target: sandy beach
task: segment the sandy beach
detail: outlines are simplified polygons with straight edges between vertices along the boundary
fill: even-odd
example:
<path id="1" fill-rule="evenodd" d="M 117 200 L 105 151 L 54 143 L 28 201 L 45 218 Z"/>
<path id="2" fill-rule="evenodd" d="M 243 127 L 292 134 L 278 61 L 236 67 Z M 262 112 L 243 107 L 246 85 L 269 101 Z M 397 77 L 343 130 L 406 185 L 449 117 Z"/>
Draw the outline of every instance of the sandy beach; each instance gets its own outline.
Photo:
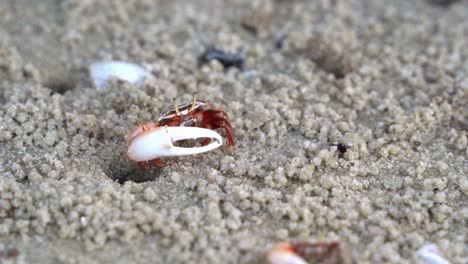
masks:
<path id="1" fill-rule="evenodd" d="M 468 263 L 468 62 L 468 1 L 404 0 L 290 0 L 184 1 L 142 0 L 120 1 L 76 0 L 0 0 L 0 263 L 264 263 L 268 250 L 278 242 L 338 242 L 352 251 L 343 255 L 344 263 L 424 263 L 416 252 L 425 244 L 435 243 L 449 263 Z M 173 98 L 179 104 L 190 102 L 195 93 L 198 100 L 213 103 L 215 108 L 225 110 L 232 125 L 236 144 L 233 151 L 227 147 L 225 130 L 217 129 L 225 141 L 223 147 L 198 155 L 163 159 L 167 166 L 144 170 L 128 159 L 125 135 L 143 123 L 155 122 L 160 114 L 173 108 Z M 103 89 L 97 89 L 89 73 L 91 63 L 112 60 L 129 62 L 140 66 L 154 76 L 140 85 L 111 79 Z M 239 60 L 230 66 L 219 59 L 200 59 L 204 52 L 214 48 Z"/>

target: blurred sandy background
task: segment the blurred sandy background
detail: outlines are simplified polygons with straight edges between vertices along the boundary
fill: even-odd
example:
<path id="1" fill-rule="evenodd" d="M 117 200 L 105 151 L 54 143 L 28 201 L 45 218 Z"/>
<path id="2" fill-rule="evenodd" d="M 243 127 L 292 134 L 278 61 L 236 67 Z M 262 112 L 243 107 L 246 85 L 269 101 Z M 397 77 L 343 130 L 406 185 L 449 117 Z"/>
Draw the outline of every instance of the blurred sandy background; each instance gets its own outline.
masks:
<path id="1" fill-rule="evenodd" d="M 0 228 L 0 259 L 1 263 L 262 263 L 268 249 L 278 241 L 316 240 L 322 234 L 325 241 L 339 241 L 350 245 L 359 263 L 414 263 L 418 261 L 416 251 L 425 243 L 436 243 L 445 257 L 454 263 L 467 263 L 468 171 L 468 5 L 468 1 L 400 0 L 365 1 L 351 0 L 286 1 L 275 0 L 197 1 L 0 0 Z M 171 108 L 174 96 L 180 102 L 188 102 L 195 91 L 199 98 L 227 111 L 233 126 L 237 145 L 233 154 L 225 147 L 197 156 L 165 159 L 169 166 L 144 172 L 126 157 L 125 135 L 137 125 L 155 120 L 160 113 Z M 88 66 L 93 62 L 112 59 L 132 62 L 142 66 L 157 77 L 140 88 L 124 82 L 112 82 L 107 90 L 95 90 L 88 73 Z M 200 66 L 198 58 L 209 46 L 240 55 L 245 59 L 243 69 L 225 68 L 217 60 Z"/>

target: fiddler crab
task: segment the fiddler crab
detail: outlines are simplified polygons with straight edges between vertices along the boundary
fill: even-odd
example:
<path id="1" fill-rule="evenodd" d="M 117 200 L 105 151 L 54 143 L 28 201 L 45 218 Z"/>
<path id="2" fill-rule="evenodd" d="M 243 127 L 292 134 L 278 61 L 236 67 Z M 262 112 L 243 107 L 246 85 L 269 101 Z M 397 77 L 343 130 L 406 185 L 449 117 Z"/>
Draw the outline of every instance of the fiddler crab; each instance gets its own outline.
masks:
<path id="1" fill-rule="evenodd" d="M 160 167 L 166 166 L 166 163 L 161 160 L 161 157 L 170 157 L 192 155 L 209 151 L 217 148 L 222 145 L 222 138 L 214 129 L 223 128 L 226 134 L 229 147 L 233 150 L 235 143 L 232 128 L 225 110 L 214 109 L 212 104 L 195 100 L 195 94 L 191 103 L 187 103 L 176 105 L 174 100 L 174 109 L 163 113 L 159 116 L 156 123 L 149 123 L 143 124 L 134 129 L 126 136 L 126 140 L 128 148 L 127 154 L 129 159 L 137 162 L 139 166 L 147 170 L 151 169 L 148 160 Z M 182 147 L 174 146 L 175 142 L 188 139 L 204 139 L 201 147 Z"/>
<path id="2" fill-rule="evenodd" d="M 327 243 L 323 242 L 317 242 L 313 243 L 307 242 L 295 242 L 291 243 L 287 242 L 281 242 L 274 245 L 267 255 L 267 264 L 296 264 L 319 263 L 354 263 L 352 255 L 348 246 L 342 245 L 338 242 L 331 242 Z"/>

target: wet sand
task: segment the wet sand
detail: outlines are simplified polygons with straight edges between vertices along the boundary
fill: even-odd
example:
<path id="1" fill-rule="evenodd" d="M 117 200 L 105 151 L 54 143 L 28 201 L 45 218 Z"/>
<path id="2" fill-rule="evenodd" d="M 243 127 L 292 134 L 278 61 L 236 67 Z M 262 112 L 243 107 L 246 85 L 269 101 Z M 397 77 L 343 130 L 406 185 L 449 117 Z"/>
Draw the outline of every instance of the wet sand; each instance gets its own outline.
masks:
<path id="1" fill-rule="evenodd" d="M 0 2 L 0 221 L 0 262 L 19 263 L 263 263 L 269 247 L 282 241 L 340 241 L 349 245 L 358 263 L 418 263 L 417 250 L 426 243 L 436 243 L 444 256 L 453 263 L 466 263 L 468 254 L 466 244 L 468 204 L 468 34 L 468 3 L 464 1 L 395 1 L 322 0 L 318 1 L 150 1 L 4 0 Z M 196 156 L 163 159 L 169 166 L 145 171 L 126 158 L 125 135 L 139 124 L 155 121 L 159 114 L 172 108 L 173 97 L 180 103 L 189 102 L 194 92 L 201 101 L 208 101 L 227 112 L 234 130 L 236 147 L 232 153 L 226 145 L 216 150 Z M 107 90 L 96 90 L 87 70 L 91 63 L 107 60 L 135 62 L 156 76 L 141 87 L 124 82 L 111 81 Z M 225 67 L 215 60 L 200 65 L 199 56 L 211 46 L 244 57 L 243 68 Z"/>

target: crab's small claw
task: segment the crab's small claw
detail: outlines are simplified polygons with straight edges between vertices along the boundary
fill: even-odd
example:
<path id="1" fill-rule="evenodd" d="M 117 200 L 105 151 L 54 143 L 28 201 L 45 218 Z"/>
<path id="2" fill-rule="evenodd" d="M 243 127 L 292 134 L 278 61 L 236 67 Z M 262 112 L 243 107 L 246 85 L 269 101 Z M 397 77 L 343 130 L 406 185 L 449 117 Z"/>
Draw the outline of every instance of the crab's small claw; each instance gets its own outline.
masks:
<path id="1" fill-rule="evenodd" d="M 129 142 L 127 155 L 130 159 L 138 162 L 152 160 L 166 156 L 182 156 L 198 154 L 218 148 L 222 145 L 222 138 L 218 133 L 212 130 L 196 127 L 156 127 L 140 133 Z M 192 147 L 190 148 L 174 146 L 173 142 L 190 139 L 198 139 L 201 138 L 207 138 L 212 139 L 210 144 L 200 147 Z"/>

